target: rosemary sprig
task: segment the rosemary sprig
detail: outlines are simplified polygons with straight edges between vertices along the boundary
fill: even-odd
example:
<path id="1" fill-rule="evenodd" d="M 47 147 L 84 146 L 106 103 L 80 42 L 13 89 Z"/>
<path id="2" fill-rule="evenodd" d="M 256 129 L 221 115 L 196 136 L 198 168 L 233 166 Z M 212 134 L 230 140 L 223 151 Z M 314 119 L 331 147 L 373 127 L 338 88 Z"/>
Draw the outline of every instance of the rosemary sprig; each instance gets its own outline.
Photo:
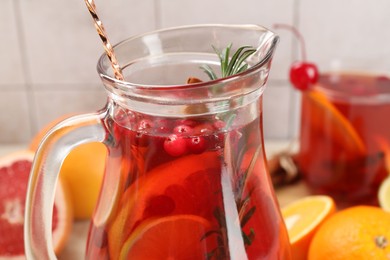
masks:
<path id="1" fill-rule="evenodd" d="M 218 56 L 220 63 L 221 76 L 222 78 L 234 75 L 242 72 L 248 69 L 249 65 L 245 62 L 249 56 L 256 52 L 256 49 L 248 45 L 242 46 L 236 50 L 230 59 L 231 48 L 232 50 L 232 44 L 230 44 L 221 51 L 214 46 L 212 46 L 215 52 Z M 203 64 L 200 68 L 206 73 L 211 80 L 214 80 L 218 78 L 217 74 L 214 71 L 209 65 Z M 229 113 L 227 116 L 225 129 L 229 128 L 233 122 L 234 118 L 236 117 L 235 113 Z"/>
<path id="2" fill-rule="evenodd" d="M 248 64 L 244 62 L 249 56 L 256 52 L 256 49 L 250 46 L 243 46 L 238 49 L 230 59 L 230 55 L 232 44 L 230 44 L 221 51 L 214 46 L 212 46 L 215 52 L 218 56 L 220 61 L 221 76 L 222 78 L 234 75 L 242 72 L 248 69 Z M 214 80 L 218 78 L 216 73 L 214 71 L 209 65 L 206 64 L 201 66 L 201 67 L 211 80 Z"/>
<path id="3" fill-rule="evenodd" d="M 234 192 L 237 210 L 239 217 L 241 232 L 245 247 L 250 246 L 255 238 L 255 232 L 251 227 L 247 233 L 244 232 L 244 228 L 257 209 L 255 206 L 249 208 L 252 191 L 249 191 L 244 198 L 242 193 L 246 190 L 247 178 L 252 172 L 260 150 L 260 146 L 254 154 L 247 169 L 243 170 L 240 168 L 244 155 L 247 151 L 246 149 L 241 149 L 239 153 L 234 156 L 237 161 L 233 160 L 232 164 L 233 173 L 237 178 L 234 184 Z M 218 56 L 220 62 L 221 76 L 222 78 L 234 75 L 242 72 L 248 69 L 249 65 L 245 62 L 249 56 L 256 52 L 256 49 L 249 46 L 241 46 L 230 58 L 232 44 L 229 44 L 226 48 L 221 51 L 213 46 L 214 51 Z M 218 229 L 211 230 L 205 233 L 201 240 L 214 236 L 217 242 L 217 247 L 208 252 L 206 256 L 207 260 L 216 259 L 229 259 L 229 247 L 227 239 L 226 218 L 224 211 L 220 207 L 216 207 L 213 213 L 218 223 Z M 200 66 L 212 81 L 218 78 L 217 74 L 214 71 L 209 65 L 207 64 Z M 225 130 L 229 129 L 236 117 L 236 113 L 232 111 L 227 114 L 224 120 L 226 123 Z M 194 82 L 192 80 L 188 82 Z"/>

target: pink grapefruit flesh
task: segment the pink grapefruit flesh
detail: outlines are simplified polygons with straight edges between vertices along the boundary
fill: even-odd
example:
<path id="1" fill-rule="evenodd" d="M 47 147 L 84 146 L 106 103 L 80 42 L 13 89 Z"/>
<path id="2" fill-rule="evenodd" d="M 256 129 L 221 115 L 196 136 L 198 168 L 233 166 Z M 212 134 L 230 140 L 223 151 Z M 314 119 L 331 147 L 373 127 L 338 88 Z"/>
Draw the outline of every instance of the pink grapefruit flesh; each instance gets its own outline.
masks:
<path id="1" fill-rule="evenodd" d="M 0 158 L 0 250 L 0 259 L 6 258 L 13 259 L 22 258 L 24 254 L 23 226 L 24 222 L 24 211 L 28 181 L 34 155 L 34 152 L 24 151 L 13 153 Z M 68 203 L 66 192 L 63 185 L 60 180 L 55 197 L 55 205 L 53 211 L 53 222 L 52 226 L 53 238 L 53 243 L 56 253 L 60 252 L 64 246 L 70 230 L 72 221 L 71 212 L 71 208 Z"/>

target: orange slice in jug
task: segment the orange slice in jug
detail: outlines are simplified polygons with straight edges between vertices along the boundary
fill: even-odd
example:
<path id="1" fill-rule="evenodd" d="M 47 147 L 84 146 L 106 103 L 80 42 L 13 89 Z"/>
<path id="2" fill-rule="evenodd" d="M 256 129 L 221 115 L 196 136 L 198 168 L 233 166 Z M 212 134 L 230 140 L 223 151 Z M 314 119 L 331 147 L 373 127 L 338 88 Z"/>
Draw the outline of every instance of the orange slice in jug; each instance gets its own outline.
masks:
<path id="1" fill-rule="evenodd" d="M 206 241 L 202 238 L 210 228 L 209 222 L 205 219 L 201 217 L 193 215 L 176 215 L 172 216 L 148 220 L 138 226 L 131 236 L 127 239 L 122 248 L 120 254 L 120 259 L 146 259 L 150 260 L 167 259 L 204 259 L 207 252 L 207 248 Z"/>
<path id="2" fill-rule="evenodd" d="M 302 109 L 310 111 L 310 128 L 318 133 L 318 138 L 324 138 L 345 150 L 349 154 L 360 155 L 364 155 L 366 149 L 363 141 L 353 126 L 348 120 L 327 98 L 324 94 L 313 89 L 312 91 L 304 92 L 303 95 Z"/>
<path id="3" fill-rule="evenodd" d="M 216 152 L 206 152 L 200 155 L 189 155 L 159 166 L 148 172 L 129 187 L 122 196 L 119 203 L 119 210 L 108 230 L 108 241 L 110 253 L 113 258 L 117 259 L 120 249 L 129 236 L 131 236 L 135 229 L 144 222 L 157 217 L 164 217 L 169 215 L 186 214 L 198 215 L 204 217 L 210 217 L 214 208 L 210 203 L 214 203 L 213 196 L 219 196 L 218 192 L 220 165 L 220 160 Z"/>

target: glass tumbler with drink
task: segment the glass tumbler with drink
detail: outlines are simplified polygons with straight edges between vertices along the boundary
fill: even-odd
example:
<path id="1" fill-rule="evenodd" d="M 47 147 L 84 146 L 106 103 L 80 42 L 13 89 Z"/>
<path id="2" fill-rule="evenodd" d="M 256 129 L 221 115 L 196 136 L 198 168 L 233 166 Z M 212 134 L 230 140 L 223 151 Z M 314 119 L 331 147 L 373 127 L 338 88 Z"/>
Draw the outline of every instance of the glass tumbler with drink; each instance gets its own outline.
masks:
<path id="1" fill-rule="evenodd" d="M 390 137 L 390 124 L 388 119 L 390 114 L 390 79 L 388 75 L 367 69 L 341 68 L 320 73 L 318 80 L 310 89 L 302 92 L 300 133 L 299 142 L 300 150 L 297 158 L 300 169 L 308 186 L 316 193 L 324 193 L 333 196 L 341 207 L 359 204 L 377 204 L 377 194 L 379 185 L 389 175 Z"/>

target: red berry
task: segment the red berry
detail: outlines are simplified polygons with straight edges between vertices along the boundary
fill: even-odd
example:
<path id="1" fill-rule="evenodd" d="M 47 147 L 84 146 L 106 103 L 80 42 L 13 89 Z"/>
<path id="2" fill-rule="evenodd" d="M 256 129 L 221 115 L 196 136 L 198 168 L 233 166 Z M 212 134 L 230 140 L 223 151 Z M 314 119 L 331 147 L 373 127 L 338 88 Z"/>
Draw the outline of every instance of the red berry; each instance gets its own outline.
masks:
<path id="1" fill-rule="evenodd" d="M 315 64 L 311 63 L 303 62 L 296 62 L 291 66 L 290 71 L 290 81 L 296 89 L 304 91 L 308 89 L 314 84 L 317 82 L 319 75 L 318 70 Z"/>
<path id="2" fill-rule="evenodd" d="M 150 137 L 143 132 L 135 132 L 133 138 L 132 144 L 133 144 L 140 147 L 147 147 L 149 144 L 151 140 L 150 141 Z"/>
<path id="3" fill-rule="evenodd" d="M 189 119 L 180 119 L 182 120 L 177 120 L 176 124 L 179 125 L 184 125 L 192 127 L 196 125 L 197 123 L 196 121 Z"/>
<path id="4" fill-rule="evenodd" d="M 197 154 L 199 154 L 205 151 L 207 147 L 207 142 L 204 137 L 198 136 L 196 136 L 189 139 L 188 147 L 191 152 Z"/>
<path id="5" fill-rule="evenodd" d="M 215 131 L 212 125 L 207 123 L 203 123 L 198 125 L 193 128 L 193 134 L 196 135 L 210 135 L 214 133 Z"/>
<path id="6" fill-rule="evenodd" d="M 154 121 L 154 129 L 153 129 L 155 133 L 160 134 L 166 134 L 171 132 L 169 121 L 165 119 L 158 119 Z"/>
<path id="7" fill-rule="evenodd" d="M 181 136 L 187 136 L 191 134 L 193 130 L 192 127 L 191 127 L 187 125 L 179 125 L 175 127 L 174 126 L 173 132 L 178 135 Z"/>
<path id="8" fill-rule="evenodd" d="M 138 130 L 144 131 L 142 130 L 148 130 L 152 128 L 153 128 L 153 122 L 150 120 L 146 119 L 142 119 L 139 123 L 138 126 Z"/>
<path id="9" fill-rule="evenodd" d="M 221 120 L 218 120 L 214 122 L 213 125 L 217 130 L 220 130 L 225 128 L 226 127 L 226 123 L 225 122 Z"/>
<path id="10" fill-rule="evenodd" d="M 169 155 L 174 156 L 180 156 L 186 153 L 187 151 L 187 143 L 185 139 L 185 138 L 178 136 L 175 134 L 171 134 L 171 135 L 167 137 L 167 138 L 164 142 L 164 149 Z"/>

